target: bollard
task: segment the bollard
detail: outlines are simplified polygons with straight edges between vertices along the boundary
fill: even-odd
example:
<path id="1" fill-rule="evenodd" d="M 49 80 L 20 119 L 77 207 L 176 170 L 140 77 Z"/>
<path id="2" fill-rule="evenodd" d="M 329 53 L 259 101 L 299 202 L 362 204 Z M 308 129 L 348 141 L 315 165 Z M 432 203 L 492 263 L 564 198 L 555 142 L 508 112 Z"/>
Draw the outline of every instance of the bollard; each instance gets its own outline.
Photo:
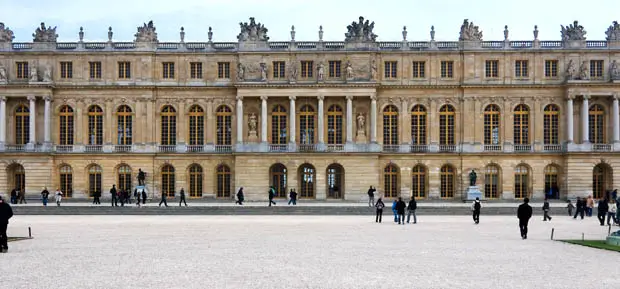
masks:
<path id="1" fill-rule="evenodd" d="M 554 236 L 554 228 L 552 228 L 551 233 L 551 240 L 553 240 Z"/>
<path id="2" fill-rule="evenodd" d="M 611 225 L 612 224 L 608 225 L 608 236 L 612 235 L 611 234 Z"/>
<path id="3" fill-rule="evenodd" d="M 582 233 L 582 241 L 586 240 L 584 238 L 584 233 Z"/>
<path id="4" fill-rule="evenodd" d="M 29 239 L 33 238 L 32 237 L 31 231 L 31 227 L 28 227 L 29 235 Z"/>

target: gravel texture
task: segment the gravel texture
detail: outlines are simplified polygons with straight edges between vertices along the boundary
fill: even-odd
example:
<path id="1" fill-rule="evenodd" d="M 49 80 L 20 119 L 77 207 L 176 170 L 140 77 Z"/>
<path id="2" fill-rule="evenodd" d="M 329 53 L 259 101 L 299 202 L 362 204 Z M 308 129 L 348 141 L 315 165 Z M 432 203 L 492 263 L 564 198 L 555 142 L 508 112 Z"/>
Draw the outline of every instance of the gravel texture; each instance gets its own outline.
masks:
<path id="1" fill-rule="evenodd" d="M 537 216 L 531 220 L 529 240 L 520 240 L 516 217 L 502 216 L 481 216 L 481 223 L 475 226 L 468 216 L 423 216 L 416 225 L 399 226 L 392 222 L 390 214 L 384 214 L 384 223 L 376 224 L 372 218 L 360 216 L 48 216 L 15 216 L 9 227 L 9 236 L 26 236 L 28 226 L 32 227 L 34 239 L 10 243 L 10 253 L 0 255 L 1 288 L 187 288 L 540 288 L 573 288 L 577 283 L 594 285 L 598 288 L 617 288 L 620 267 L 612 263 L 619 258 L 618 253 L 593 249 L 549 240 L 551 228 L 555 228 L 556 238 L 577 238 L 602 239 L 607 235 L 607 227 L 598 226 L 595 217 L 577 220 L 564 216 L 555 216 L 552 222 L 542 222 Z"/>

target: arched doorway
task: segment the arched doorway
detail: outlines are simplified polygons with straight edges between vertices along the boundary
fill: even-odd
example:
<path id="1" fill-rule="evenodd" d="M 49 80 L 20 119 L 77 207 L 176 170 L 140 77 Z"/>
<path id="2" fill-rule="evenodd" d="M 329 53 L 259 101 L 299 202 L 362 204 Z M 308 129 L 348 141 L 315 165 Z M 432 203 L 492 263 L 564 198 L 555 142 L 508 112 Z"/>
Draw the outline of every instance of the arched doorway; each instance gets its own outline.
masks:
<path id="1" fill-rule="evenodd" d="M 385 198 L 397 198 L 400 190 L 399 181 L 399 170 L 394 164 L 388 164 L 384 169 L 384 194 L 383 194 Z"/>
<path id="2" fill-rule="evenodd" d="M 202 167 L 198 164 L 192 164 L 189 168 L 189 198 L 197 198 L 202 197 L 203 193 L 203 171 Z"/>
<path id="3" fill-rule="evenodd" d="M 91 165 L 88 170 L 88 188 L 89 197 L 93 197 L 95 192 L 102 192 L 102 169 L 100 166 L 96 165 Z"/>
<path id="4" fill-rule="evenodd" d="M 8 191 L 12 191 L 13 189 L 18 190 L 21 192 L 25 192 L 25 186 L 26 180 L 24 167 L 20 164 L 13 164 L 7 168 L 8 184 Z"/>
<path id="5" fill-rule="evenodd" d="M 217 167 L 216 172 L 216 196 L 219 198 L 227 198 L 231 197 L 231 169 L 226 165 L 222 164 Z"/>
<path id="6" fill-rule="evenodd" d="M 485 180 L 484 189 L 484 194 L 486 199 L 498 199 L 501 193 L 500 182 L 500 170 L 498 166 L 491 164 L 485 168 L 485 175 L 484 182 Z"/>
<path id="7" fill-rule="evenodd" d="M 344 185 L 344 168 L 339 164 L 332 164 L 327 167 L 327 198 L 334 199 L 343 199 L 345 190 Z"/>
<path id="8" fill-rule="evenodd" d="M 427 198 L 426 190 L 427 188 L 426 183 L 426 170 L 424 166 L 418 163 L 412 170 L 412 196 L 416 198 Z"/>
<path id="9" fill-rule="evenodd" d="M 545 168 L 544 172 L 545 184 L 545 188 L 544 192 L 546 198 L 553 199 L 560 199 L 559 180 L 559 170 L 557 166 L 553 165 L 549 165 Z"/>
<path id="10" fill-rule="evenodd" d="M 442 166 L 440 172 L 440 194 L 441 198 L 445 199 L 450 198 L 454 198 L 455 188 L 455 169 L 451 165 L 447 165 Z"/>
<path id="11" fill-rule="evenodd" d="M 315 198 L 316 180 L 316 172 L 315 168 L 311 165 L 306 163 L 299 167 L 299 188 L 300 186 L 299 194 L 300 198 Z"/>
<path id="12" fill-rule="evenodd" d="M 287 169 L 282 163 L 278 163 L 271 166 L 269 171 L 270 173 L 270 181 L 271 181 L 270 185 L 274 187 L 276 193 L 275 197 L 280 198 L 286 198 L 287 182 Z"/>
<path id="13" fill-rule="evenodd" d="M 612 171 L 610 166 L 602 163 L 595 166 L 593 170 L 593 174 L 592 189 L 594 199 L 600 199 L 606 197 L 606 191 L 611 189 L 613 185 L 612 178 Z"/>

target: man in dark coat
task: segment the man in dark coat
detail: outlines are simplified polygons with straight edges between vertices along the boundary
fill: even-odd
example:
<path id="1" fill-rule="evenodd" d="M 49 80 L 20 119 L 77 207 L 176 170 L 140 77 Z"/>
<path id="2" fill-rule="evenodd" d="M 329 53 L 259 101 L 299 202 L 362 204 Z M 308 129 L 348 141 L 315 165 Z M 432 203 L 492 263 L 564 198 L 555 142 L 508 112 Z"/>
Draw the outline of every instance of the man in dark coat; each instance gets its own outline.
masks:
<path id="1" fill-rule="evenodd" d="M 235 201 L 235 204 L 243 205 L 244 198 L 243 187 L 241 187 L 238 192 L 237 195 L 237 201 Z"/>
<path id="2" fill-rule="evenodd" d="M 111 205 L 114 207 L 115 206 L 117 207 L 118 205 L 117 190 L 114 184 L 113 186 L 110 190 L 111 197 L 112 197 L 111 201 Z"/>
<path id="3" fill-rule="evenodd" d="M 531 218 L 532 214 L 532 209 L 530 205 L 528 204 L 529 202 L 529 198 L 525 198 L 523 204 L 522 204 L 518 207 L 517 216 L 519 220 L 519 225 L 522 239 L 527 239 L 528 225 L 529 219 Z"/>
<path id="4" fill-rule="evenodd" d="M 409 224 L 411 215 L 413 215 L 413 224 L 416 224 L 417 222 L 416 209 L 417 211 L 417 203 L 414 197 L 412 196 L 407 208 L 408 213 L 407 214 L 407 224 L 408 222 Z"/>
<path id="5" fill-rule="evenodd" d="M 580 216 L 583 221 L 586 207 L 586 203 L 585 200 L 579 197 L 577 197 L 576 204 L 575 203 L 576 209 L 574 216 L 574 220 L 575 219 L 577 218 L 577 215 L 581 215 Z"/>
<path id="6" fill-rule="evenodd" d="M 184 203 L 186 207 L 188 206 L 186 202 L 186 200 L 185 193 L 183 188 L 181 188 L 180 193 L 180 199 L 179 206 L 181 206 L 181 203 Z"/>
<path id="7" fill-rule="evenodd" d="M 608 199 L 600 199 L 598 203 L 598 212 L 597 217 L 599 221 L 601 226 L 604 226 L 605 224 L 605 216 L 606 216 L 609 209 L 608 202 L 609 202 Z"/>
<path id="8" fill-rule="evenodd" d="M 41 196 L 42 202 L 44 206 L 47 206 L 49 195 L 50 194 L 46 187 L 45 187 L 41 193 Z"/>
<path id="9" fill-rule="evenodd" d="M 161 200 L 159 204 L 159 207 L 161 207 L 162 203 L 166 206 L 164 207 L 168 207 L 167 202 L 167 198 L 166 200 L 167 194 L 165 192 L 161 192 Z"/>
<path id="10" fill-rule="evenodd" d="M 8 244 L 7 229 L 9 220 L 13 215 L 12 209 L 9 204 L 4 201 L 0 195 L 0 252 L 6 253 L 8 249 Z"/>
<path id="11" fill-rule="evenodd" d="M 396 209 L 398 217 L 398 224 L 400 224 L 405 225 L 405 210 L 407 206 L 407 205 L 402 199 L 402 197 L 399 197 L 396 205 Z"/>
<path id="12" fill-rule="evenodd" d="M 269 206 L 274 205 L 276 205 L 275 201 L 273 201 L 273 199 L 275 196 L 275 189 L 272 185 L 269 190 L 268 196 L 269 202 Z"/>
<path id="13" fill-rule="evenodd" d="M 289 194 L 290 200 L 289 200 L 288 204 L 289 206 L 292 202 L 293 205 L 296 205 L 297 198 L 297 194 L 295 190 L 293 189 L 291 189 Z"/>
<path id="14" fill-rule="evenodd" d="M 368 203 L 369 207 L 375 206 L 375 198 L 374 194 L 375 190 L 371 185 L 367 193 L 369 198 L 369 202 Z"/>
<path id="15" fill-rule="evenodd" d="M 17 204 L 17 198 L 18 192 L 17 194 L 17 189 L 13 189 L 10 194 L 10 200 L 11 204 Z"/>

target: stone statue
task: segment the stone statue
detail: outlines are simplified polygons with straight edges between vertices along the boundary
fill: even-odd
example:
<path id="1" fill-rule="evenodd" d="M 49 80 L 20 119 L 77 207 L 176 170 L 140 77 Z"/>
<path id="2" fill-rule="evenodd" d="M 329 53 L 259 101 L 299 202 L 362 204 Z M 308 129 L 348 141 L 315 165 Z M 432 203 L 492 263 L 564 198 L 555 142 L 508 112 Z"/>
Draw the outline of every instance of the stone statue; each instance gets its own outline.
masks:
<path id="1" fill-rule="evenodd" d="M 321 61 L 318 66 L 318 81 L 323 81 L 324 79 L 324 65 Z"/>
<path id="2" fill-rule="evenodd" d="M 245 23 L 240 22 L 240 32 L 237 37 L 240 42 L 249 41 L 267 41 L 270 39 L 267 35 L 268 29 L 264 25 L 255 22 L 255 18 L 250 16 L 250 23 L 245 22 Z"/>
<path id="3" fill-rule="evenodd" d="M 575 79 L 576 75 L 576 68 L 574 63 L 573 60 L 569 60 L 569 62 L 566 69 L 566 79 L 569 80 Z"/>
<path id="4" fill-rule="evenodd" d="M 289 71 L 289 80 L 293 82 L 297 80 L 298 72 L 297 65 L 295 61 L 294 61 L 290 64 Z"/>
<path id="5" fill-rule="evenodd" d="M 8 28 L 10 27 L 5 27 L 4 23 L 0 22 L 0 43 L 6 42 L 11 43 L 15 37 L 13 31 Z"/>
<path id="6" fill-rule="evenodd" d="M 620 41 L 620 25 L 617 21 L 613 21 L 612 25 L 608 28 L 606 32 L 605 32 L 607 36 L 606 39 L 608 41 Z M 1 36 L 0 37 L 0 42 L 2 42 Z M 1 35 L 1 31 L 0 34 Z"/>
<path id="7" fill-rule="evenodd" d="M 574 21 L 574 23 L 569 25 L 569 26 L 564 27 L 566 26 L 561 25 L 561 36 L 563 41 L 582 40 L 586 40 L 586 32 L 584 29 L 584 27 L 578 24 L 578 21 Z"/>
<path id="8" fill-rule="evenodd" d="M 583 61 L 579 69 L 580 70 L 579 75 L 580 80 L 588 80 L 589 78 L 589 71 L 587 61 Z"/>
<path id="9" fill-rule="evenodd" d="M 615 60 L 613 60 L 610 66 L 610 78 L 613 80 L 620 80 L 620 70 L 618 67 L 617 61 Z M 1 82 L 1 78 L 0 76 L 0 80 Z"/>
<path id="10" fill-rule="evenodd" d="M 374 22 L 370 23 L 369 19 L 364 22 L 364 17 L 360 16 L 358 22 L 353 21 L 350 25 L 347 26 L 347 33 L 345 33 L 345 42 L 376 42 L 377 35 L 373 33 L 374 26 Z"/>
<path id="11" fill-rule="evenodd" d="M 41 22 L 40 27 L 36 29 L 35 33 L 32 34 L 33 38 L 33 42 L 56 42 L 57 40 L 58 35 L 56 33 L 56 27 L 52 28 L 50 25 L 47 29 L 45 26 L 45 23 Z"/>
<path id="12" fill-rule="evenodd" d="M 470 173 L 469 172 L 470 186 L 475 186 L 476 184 L 477 175 L 475 171 L 472 169 Z"/>
<path id="13" fill-rule="evenodd" d="M 347 61 L 346 68 L 346 77 L 347 79 L 351 79 L 354 78 L 353 68 L 351 62 L 349 61 Z"/>
<path id="14" fill-rule="evenodd" d="M 358 113 L 357 120 L 357 125 L 358 131 L 362 131 L 362 133 L 365 129 L 365 118 L 363 114 L 362 113 Z"/>
<path id="15" fill-rule="evenodd" d="M 147 23 L 144 23 L 142 27 L 137 27 L 137 33 L 133 36 L 135 36 L 135 42 L 158 42 L 158 40 L 155 26 L 154 25 L 152 20 Z"/>
<path id="16" fill-rule="evenodd" d="M 240 61 L 237 66 L 237 80 L 240 81 L 244 81 L 245 79 L 245 68 L 244 66 Z"/>
<path id="17" fill-rule="evenodd" d="M 267 65 L 264 63 L 260 63 L 261 80 L 262 81 L 267 81 Z"/>
<path id="18" fill-rule="evenodd" d="M 373 58 L 371 62 L 371 80 L 376 80 L 377 74 L 377 69 L 376 60 Z"/>
<path id="19" fill-rule="evenodd" d="M 139 186 L 144 186 L 145 184 L 146 173 L 140 169 L 139 170 L 138 175 L 137 177 Z"/>
<path id="20" fill-rule="evenodd" d="M 464 19 L 463 23 L 461 27 L 459 41 L 482 41 L 482 37 L 483 37 L 482 31 L 479 30 L 479 27 L 474 25 L 473 22 L 469 23 L 468 19 Z"/>
<path id="21" fill-rule="evenodd" d="M 45 68 L 43 76 L 43 81 L 46 82 L 51 82 L 52 80 L 52 74 L 51 65 L 47 65 Z"/>
<path id="22" fill-rule="evenodd" d="M 6 83 L 8 80 L 6 69 L 2 66 L 0 66 L 0 83 Z"/>
<path id="23" fill-rule="evenodd" d="M 33 65 L 30 69 L 30 76 L 29 81 L 34 82 L 38 82 L 38 75 L 37 68 L 34 66 Z"/>
<path id="24" fill-rule="evenodd" d="M 255 133 L 256 133 L 257 129 L 257 118 L 256 114 L 252 113 L 249 117 L 248 124 L 250 134 Z"/>

